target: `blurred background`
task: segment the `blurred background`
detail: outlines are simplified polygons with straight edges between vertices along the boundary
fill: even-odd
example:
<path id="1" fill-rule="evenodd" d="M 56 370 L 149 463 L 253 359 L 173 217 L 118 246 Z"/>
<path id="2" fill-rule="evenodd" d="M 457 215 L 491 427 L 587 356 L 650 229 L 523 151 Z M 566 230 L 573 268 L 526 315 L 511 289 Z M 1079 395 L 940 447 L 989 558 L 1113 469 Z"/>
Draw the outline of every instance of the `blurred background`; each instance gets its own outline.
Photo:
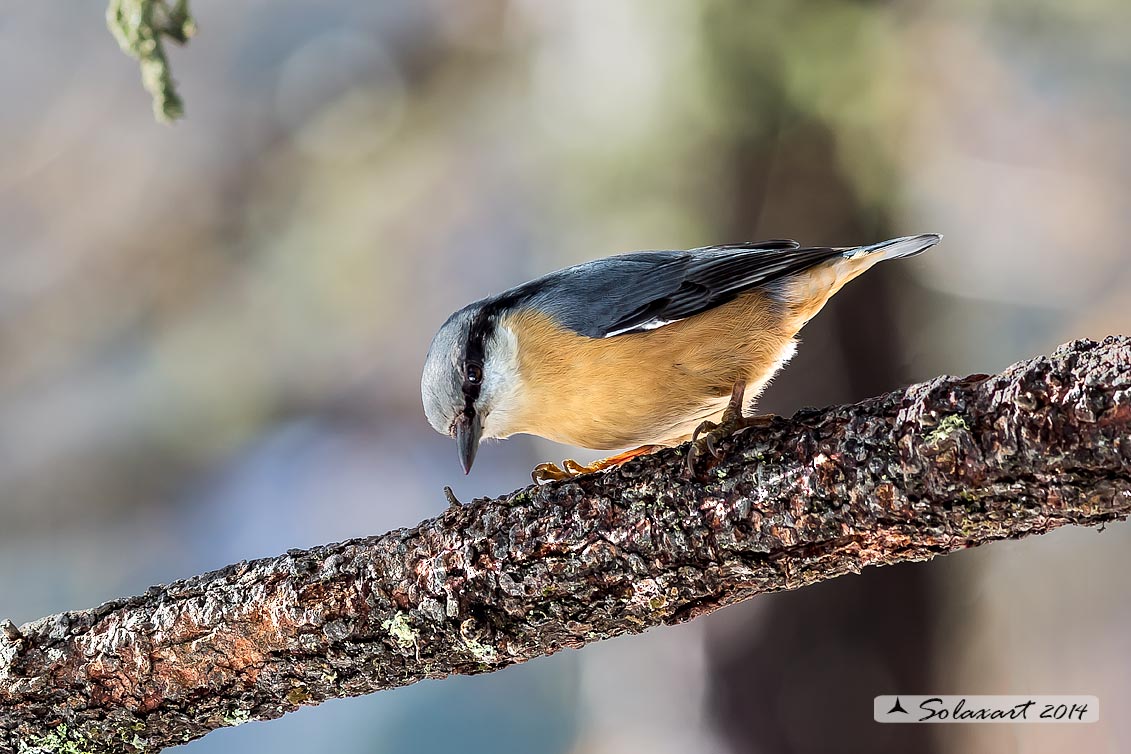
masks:
<path id="1" fill-rule="evenodd" d="M 992 372 L 1074 338 L 1131 332 L 1131 13 L 1127 0 L 976 2 L 548 0 L 282 0 L 195 4 L 199 36 L 170 54 L 188 117 L 170 128 L 155 124 L 135 66 L 104 28 L 104 3 L 14 0 L 0 18 L 0 614 L 19 623 L 245 559 L 414 524 L 443 510 L 445 483 L 463 500 L 523 486 L 535 462 L 585 455 L 525 437 L 484 448 L 470 477 L 461 475 L 453 443 L 431 431 L 419 405 L 419 370 L 434 330 L 459 305 L 561 266 L 617 252 L 779 237 L 844 246 L 926 231 L 945 233 L 944 243 L 921 258 L 882 266 L 850 286 L 804 331 L 801 352 L 767 392 L 761 406 L 776 413 L 862 398 L 941 373 Z M 686 625 L 592 646 L 483 677 L 444 680 L 302 710 L 279 721 L 218 731 L 185 752 L 280 751 L 565 754 L 817 752 L 1116 752 L 1131 749 L 1131 583 L 1131 525 L 1075 530 L 840 579 L 798 592 L 762 597 Z M 869 715 L 876 693 L 1093 693 L 1102 699 L 1101 723 L 1089 726 L 876 726 Z"/>

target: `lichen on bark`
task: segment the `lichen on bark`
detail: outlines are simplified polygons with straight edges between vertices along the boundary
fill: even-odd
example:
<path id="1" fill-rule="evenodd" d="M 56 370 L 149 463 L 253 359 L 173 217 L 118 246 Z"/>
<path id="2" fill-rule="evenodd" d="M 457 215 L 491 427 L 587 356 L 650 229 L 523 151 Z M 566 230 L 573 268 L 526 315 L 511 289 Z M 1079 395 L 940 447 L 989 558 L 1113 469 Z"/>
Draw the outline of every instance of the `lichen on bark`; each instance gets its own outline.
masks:
<path id="1" fill-rule="evenodd" d="M 593 641 L 687 620 L 760 593 L 797 588 L 875 565 L 921 560 L 998 539 L 1023 537 L 1069 524 L 1100 525 L 1131 513 L 1131 339 L 1110 337 L 1101 344 L 1081 340 L 992 376 L 943 377 L 853 405 L 805 411 L 722 441 L 720 461 L 691 478 L 686 469 L 684 447 L 660 451 L 610 471 L 454 507 L 412 528 L 239 564 L 87 610 L 65 613 L 0 632 L 0 750 L 153 752 L 241 722 L 274 718 L 305 704 L 397 687 L 426 678 L 486 672 Z"/>
<path id="2" fill-rule="evenodd" d="M 165 37 L 181 45 L 196 33 L 196 25 L 188 9 L 187 0 L 175 0 L 171 6 L 167 0 L 110 0 L 107 12 L 107 24 L 123 51 L 139 61 L 143 85 L 153 98 L 154 115 L 161 122 L 171 122 L 183 116 L 184 108 L 171 73 L 164 45 Z"/>

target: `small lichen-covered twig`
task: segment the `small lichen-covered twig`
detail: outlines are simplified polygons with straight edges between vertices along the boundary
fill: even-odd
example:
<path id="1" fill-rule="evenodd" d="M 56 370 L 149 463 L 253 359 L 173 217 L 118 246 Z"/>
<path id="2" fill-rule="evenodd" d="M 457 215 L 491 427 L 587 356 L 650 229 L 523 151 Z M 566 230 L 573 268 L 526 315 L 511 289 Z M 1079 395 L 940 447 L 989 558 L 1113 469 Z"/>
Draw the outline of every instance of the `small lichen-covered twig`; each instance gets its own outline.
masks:
<path id="1" fill-rule="evenodd" d="M 196 31 L 195 23 L 188 9 L 187 0 L 175 0 L 171 8 L 167 0 L 110 0 L 107 12 L 107 25 L 124 51 L 139 60 L 144 88 L 152 95 L 155 118 L 162 122 L 170 122 L 183 116 L 183 103 L 176 90 L 164 48 L 163 36 L 179 44 L 185 43 Z"/>
<path id="2" fill-rule="evenodd" d="M 6 630 L 0 640 L 0 752 L 153 752 L 228 725 L 277 717 L 298 707 L 458 673 L 482 673 L 612 636 L 687 620 L 763 592 L 792 589 L 875 565 L 920 560 L 999 539 L 1024 537 L 1068 524 L 1101 525 L 1131 513 L 1131 338 L 1111 338 L 1102 343 L 1078 341 L 994 376 L 944 377 L 854 405 L 806 411 L 723 441 L 718 465 L 689 477 L 682 447 L 643 457 L 608 472 L 448 508 L 443 514 L 413 528 L 236 565 L 88 610 L 61 614 Z"/>

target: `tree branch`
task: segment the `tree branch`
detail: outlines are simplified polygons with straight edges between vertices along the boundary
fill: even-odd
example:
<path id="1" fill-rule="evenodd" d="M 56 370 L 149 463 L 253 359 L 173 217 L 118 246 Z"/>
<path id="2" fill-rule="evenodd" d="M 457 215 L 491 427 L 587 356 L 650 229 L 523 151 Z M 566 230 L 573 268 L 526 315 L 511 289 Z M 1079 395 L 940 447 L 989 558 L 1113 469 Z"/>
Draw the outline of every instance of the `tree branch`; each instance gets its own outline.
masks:
<path id="1" fill-rule="evenodd" d="M 302 705 L 406 685 L 425 678 L 484 672 L 613 636 L 687 620 L 760 593 L 796 588 L 875 565 L 925 559 L 998 539 L 1018 538 L 1070 524 L 1099 525 L 1131 512 L 1131 338 L 1109 338 L 1101 344 L 1081 340 L 994 376 L 944 377 L 854 405 L 804 412 L 724 441 L 719 463 L 692 480 L 684 468 L 685 449 L 667 449 L 606 473 L 455 507 L 411 529 L 235 565 L 90 610 L 66 613 L 0 631 L 0 751 L 150 752 L 197 738 L 218 727 L 280 716 Z"/>

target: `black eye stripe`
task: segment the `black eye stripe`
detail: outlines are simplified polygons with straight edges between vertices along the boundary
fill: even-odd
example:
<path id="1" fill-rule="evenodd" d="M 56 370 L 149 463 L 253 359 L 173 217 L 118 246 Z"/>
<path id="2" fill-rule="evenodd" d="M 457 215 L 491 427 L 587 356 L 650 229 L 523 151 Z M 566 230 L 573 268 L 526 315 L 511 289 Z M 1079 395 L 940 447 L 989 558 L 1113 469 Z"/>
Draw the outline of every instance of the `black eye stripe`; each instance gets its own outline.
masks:
<path id="1" fill-rule="evenodd" d="M 495 323 L 490 310 L 485 307 L 478 312 L 470 325 L 464 351 L 464 372 L 462 390 L 465 399 L 464 414 L 469 417 L 475 415 L 474 403 L 480 395 L 482 384 L 482 366 L 485 360 L 485 343 L 494 329 Z M 478 372 L 479 379 L 470 379 L 472 372 Z"/>
<path id="2" fill-rule="evenodd" d="M 483 309 L 476 316 L 469 327 L 467 340 L 465 347 L 464 360 L 465 364 L 482 364 L 485 359 L 485 342 L 494 330 L 494 321 L 487 309 Z"/>
<path id="3" fill-rule="evenodd" d="M 479 398 L 483 380 L 483 369 L 486 359 L 485 349 L 486 343 L 496 329 L 498 316 L 503 312 L 512 309 L 525 295 L 517 292 L 507 297 L 493 299 L 484 303 L 475 314 L 469 326 L 464 351 L 464 371 L 462 389 L 465 399 L 464 414 L 469 417 L 475 416 L 474 402 Z M 468 380 L 468 369 L 473 366 L 479 369 L 479 381 Z"/>

